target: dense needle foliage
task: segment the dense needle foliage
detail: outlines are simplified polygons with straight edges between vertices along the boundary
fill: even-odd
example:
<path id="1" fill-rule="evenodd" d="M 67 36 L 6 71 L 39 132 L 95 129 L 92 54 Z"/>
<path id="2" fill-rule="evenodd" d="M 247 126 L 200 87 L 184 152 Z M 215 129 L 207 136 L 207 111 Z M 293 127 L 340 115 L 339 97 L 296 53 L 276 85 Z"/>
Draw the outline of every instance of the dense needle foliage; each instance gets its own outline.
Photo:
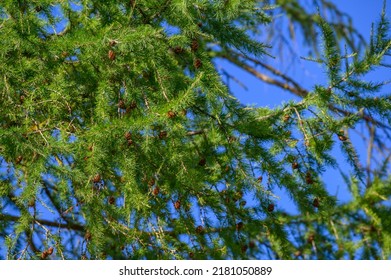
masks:
<path id="1" fill-rule="evenodd" d="M 368 174 L 358 161 L 355 147 L 348 137 L 348 130 L 363 122 L 374 128 L 384 129 L 386 136 L 391 116 L 390 96 L 380 94 L 384 83 L 367 82 L 363 76 L 381 65 L 391 46 L 387 16 L 383 13 L 364 52 L 361 39 L 343 18 L 341 26 L 326 22 L 319 12 L 311 14 L 303 10 L 300 1 L 179 0 L 75 1 L 8 1 L 0 3 L 0 157 L 2 164 L 0 186 L 0 244 L 4 249 L 0 258 L 112 259 L 222 259 L 275 258 L 288 259 L 389 258 L 391 254 L 391 232 L 390 205 L 382 202 L 390 199 L 391 187 L 386 164 L 377 166 L 377 172 Z M 272 47 L 255 39 L 257 32 L 270 32 L 276 9 L 290 18 L 290 25 L 297 26 L 316 56 L 308 58 L 324 65 L 329 82 L 307 91 L 282 73 L 271 71 L 278 79 L 263 76 L 254 65 L 260 66 Z M 244 106 L 233 95 L 216 66 L 216 59 L 228 60 L 264 81 L 288 90 L 300 97 L 300 101 L 283 103 L 276 109 Z M 352 176 L 345 177 L 353 196 L 352 202 L 341 204 L 325 187 L 323 172 L 329 167 L 337 168 L 338 164 L 330 151 L 338 145 L 352 167 Z M 276 188 L 285 190 L 299 211 L 294 215 L 283 210 L 275 193 Z M 326 1 L 314 1 L 339 16 L 337 9 Z M 321 41 L 315 38 L 317 30 L 321 33 Z M 348 53 L 341 45 L 341 40 L 346 42 Z"/>

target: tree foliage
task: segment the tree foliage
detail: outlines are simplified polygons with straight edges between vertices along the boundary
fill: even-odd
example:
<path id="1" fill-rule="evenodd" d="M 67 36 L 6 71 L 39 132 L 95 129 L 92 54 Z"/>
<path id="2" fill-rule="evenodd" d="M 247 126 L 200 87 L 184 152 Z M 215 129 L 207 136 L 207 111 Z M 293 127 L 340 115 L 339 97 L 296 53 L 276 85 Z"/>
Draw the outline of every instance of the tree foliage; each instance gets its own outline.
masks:
<path id="1" fill-rule="evenodd" d="M 354 143 L 349 139 L 349 131 L 362 123 L 368 125 L 369 151 L 375 146 L 386 149 L 382 137 L 388 138 L 391 110 L 390 96 L 381 93 L 384 82 L 369 82 L 364 79 L 366 74 L 384 65 L 384 57 L 390 54 L 389 24 L 384 11 L 374 29 L 368 45 L 353 27 L 349 17 L 326 0 L 314 1 L 312 13 L 298 0 L 280 1 L 216 1 L 140 0 L 108 2 L 96 0 L 66 1 L 21 1 L 3 1 L 0 5 L 0 38 L 3 43 L 0 52 L 0 153 L 3 171 L 0 183 L 0 242 L 5 245 L 0 258 L 129 259 L 220 259 L 275 258 L 288 259 L 389 258 L 391 254 L 391 227 L 389 198 L 391 194 L 387 157 L 365 169 L 359 161 Z M 311 51 L 308 58 L 323 65 L 328 77 L 327 83 L 307 90 L 289 76 L 266 63 L 273 41 L 288 42 L 295 40 L 296 32 L 301 32 Z M 227 69 L 219 69 L 217 60 L 229 61 L 262 81 L 296 94 L 301 100 L 286 102 L 277 108 L 245 106 L 236 99 L 227 80 L 237 80 Z M 339 147 L 352 167 L 352 174 L 343 173 L 353 197 L 349 203 L 341 203 L 327 190 L 323 174 L 327 168 L 340 167 L 333 154 L 334 147 Z M 299 211 L 293 214 L 279 207 L 276 192 L 279 188 L 286 191 Z M 275 35 L 275 13 L 282 13 L 281 26 L 288 27 L 288 38 Z M 270 36 L 263 41 L 256 39 L 259 34 Z M 331 13 L 331 20 L 326 21 L 324 13 Z M 286 44 L 279 45 L 284 54 Z"/>

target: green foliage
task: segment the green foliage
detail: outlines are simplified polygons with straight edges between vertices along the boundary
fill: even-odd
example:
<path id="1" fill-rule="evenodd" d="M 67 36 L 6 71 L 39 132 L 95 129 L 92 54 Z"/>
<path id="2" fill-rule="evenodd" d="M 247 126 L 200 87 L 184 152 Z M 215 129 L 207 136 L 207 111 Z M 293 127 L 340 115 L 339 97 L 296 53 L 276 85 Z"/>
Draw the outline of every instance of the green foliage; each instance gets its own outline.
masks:
<path id="1" fill-rule="evenodd" d="M 389 258 L 391 246 L 389 207 L 381 202 L 390 198 L 389 178 L 375 177 L 365 192 L 359 190 L 359 181 L 347 179 L 353 194 L 353 201 L 341 205 L 327 190 L 322 176 L 326 167 L 338 167 L 331 150 L 338 144 L 354 169 L 354 176 L 364 180 L 363 170 L 358 163 L 356 150 L 344 132 L 362 121 L 363 112 L 380 116 L 389 121 L 391 111 L 389 97 L 373 98 L 382 88 L 382 83 L 364 82 L 362 76 L 381 64 L 391 46 L 387 19 L 383 13 L 364 57 L 341 55 L 338 37 L 333 27 L 318 15 L 298 17 L 302 23 L 311 19 L 318 23 L 323 35 L 323 52 L 317 60 L 327 69 L 329 84 L 318 85 L 300 101 L 287 103 L 276 109 L 247 107 L 239 103 L 222 80 L 214 64 L 216 54 L 230 55 L 239 52 L 246 57 L 267 55 L 266 44 L 255 40 L 248 30 L 272 22 L 267 7 L 261 1 L 118 1 L 114 3 L 94 0 L 72 1 L 48 1 L 6 1 L 0 5 L 0 36 L 3 46 L 0 50 L 0 155 L 9 173 L 1 183 L 0 235 L 6 240 L 7 258 L 42 258 L 141 259 L 241 259 L 266 257 L 286 259 L 299 258 Z M 278 205 L 277 189 L 285 190 L 299 211 L 298 215 L 286 214 Z M 301 9 L 297 1 L 277 1 L 293 19 Z"/>

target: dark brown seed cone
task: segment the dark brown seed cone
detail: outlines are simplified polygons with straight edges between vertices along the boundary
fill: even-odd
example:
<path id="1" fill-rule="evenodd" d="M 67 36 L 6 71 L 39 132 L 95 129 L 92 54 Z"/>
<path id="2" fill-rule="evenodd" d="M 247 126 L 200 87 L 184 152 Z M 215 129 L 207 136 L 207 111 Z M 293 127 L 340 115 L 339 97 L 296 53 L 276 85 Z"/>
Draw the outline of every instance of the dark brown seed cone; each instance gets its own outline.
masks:
<path id="1" fill-rule="evenodd" d="M 256 245 L 254 241 L 250 241 L 249 244 L 249 248 L 251 249 L 255 248 Z"/>
<path id="2" fill-rule="evenodd" d="M 88 230 L 85 234 L 84 239 L 88 241 L 89 240 L 91 240 L 92 235 L 91 234 Z"/>
<path id="3" fill-rule="evenodd" d="M 148 181 L 148 186 L 151 187 L 154 185 L 155 185 L 155 180 L 156 179 L 152 178 Z"/>
<path id="4" fill-rule="evenodd" d="M 202 61 L 201 60 L 197 58 L 197 59 L 194 60 L 194 66 L 197 70 L 198 69 L 202 66 Z"/>
<path id="5" fill-rule="evenodd" d="M 49 247 L 51 248 L 48 248 L 47 253 L 48 255 L 52 255 L 53 251 L 54 251 L 53 247 Z"/>
<path id="6" fill-rule="evenodd" d="M 308 243 L 312 243 L 314 241 L 315 237 L 315 236 L 312 232 L 308 237 L 307 241 Z"/>
<path id="7" fill-rule="evenodd" d="M 275 208 L 275 205 L 271 203 L 272 204 L 269 204 L 267 209 L 269 213 L 270 212 L 273 212 Z"/>
<path id="8" fill-rule="evenodd" d="M 113 47 L 114 46 L 118 43 L 116 40 L 110 40 L 109 45 L 109 46 Z"/>
<path id="9" fill-rule="evenodd" d="M 343 135 L 340 135 L 338 136 L 339 140 L 345 142 L 343 141 L 347 141 L 347 137 Z"/>
<path id="10" fill-rule="evenodd" d="M 290 115 L 284 115 L 283 120 L 284 122 L 288 122 L 290 118 Z"/>
<path id="11" fill-rule="evenodd" d="M 176 113 L 172 111 L 168 111 L 167 113 L 167 117 L 170 118 L 170 119 L 175 117 L 176 115 Z"/>
<path id="12" fill-rule="evenodd" d="M 238 231 L 243 229 L 244 225 L 244 223 L 243 222 L 239 222 L 236 224 L 236 228 Z"/>
<path id="13" fill-rule="evenodd" d="M 320 206 L 320 202 L 318 198 L 315 198 L 313 201 L 312 205 L 316 208 L 318 208 Z"/>
<path id="14" fill-rule="evenodd" d="M 134 145 L 133 144 L 133 140 L 131 139 L 130 138 L 127 142 L 128 146 Z"/>
<path id="15" fill-rule="evenodd" d="M 242 245 L 241 250 L 242 253 L 245 253 L 247 251 L 248 247 L 247 245 Z"/>
<path id="16" fill-rule="evenodd" d="M 187 110 L 186 109 L 182 109 L 181 114 L 184 116 L 188 115 L 187 114 Z"/>
<path id="17" fill-rule="evenodd" d="M 124 100 L 122 99 L 120 99 L 118 104 L 116 105 L 121 109 L 126 109 L 126 105 Z"/>
<path id="18" fill-rule="evenodd" d="M 112 61 L 115 59 L 116 55 L 114 51 L 113 50 L 109 50 L 108 54 L 108 58 Z"/>
<path id="19" fill-rule="evenodd" d="M 100 182 L 101 181 L 101 177 L 100 174 L 96 174 L 93 178 L 93 182 L 96 183 Z"/>
<path id="20" fill-rule="evenodd" d="M 246 200 L 245 202 L 244 200 L 240 202 L 240 206 L 243 207 L 246 205 Z"/>
<path id="21" fill-rule="evenodd" d="M 18 156 L 16 159 L 15 163 L 18 164 L 23 160 L 23 157 L 22 156 Z"/>
<path id="22" fill-rule="evenodd" d="M 206 164 L 206 159 L 205 158 L 201 158 L 198 163 L 199 166 L 205 166 Z"/>
<path id="23" fill-rule="evenodd" d="M 307 172 L 306 175 L 305 179 L 307 184 L 312 184 L 315 182 L 313 180 L 310 172 Z"/>
<path id="24" fill-rule="evenodd" d="M 299 166 L 298 162 L 293 162 L 292 165 L 292 169 L 298 169 L 299 167 Z"/>
<path id="25" fill-rule="evenodd" d="M 203 23 L 202 22 L 198 22 L 197 26 L 200 27 L 204 26 L 203 25 Z"/>
<path id="26" fill-rule="evenodd" d="M 43 7 L 42 9 L 42 6 L 36 6 L 35 9 L 36 12 L 38 12 L 42 11 Z"/>
<path id="27" fill-rule="evenodd" d="M 46 250 L 42 252 L 41 255 L 41 259 L 46 259 L 48 255 L 48 253 Z"/>
<path id="28" fill-rule="evenodd" d="M 130 140 L 132 138 L 132 134 L 130 132 L 126 132 L 124 135 L 124 136 L 126 140 Z"/>
<path id="29" fill-rule="evenodd" d="M 175 209 L 178 210 L 179 210 L 181 206 L 181 203 L 178 199 L 174 204 Z"/>
<path id="30" fill-rule="evenodd" d="M 108 200 L 109 204 L 112 205 L 115 203 L 115 198 L 112 196 L 110 196 Z"/>
<path id="31" fill-rule="evenodd" d="M 174 53 L 179 54 L 180 54 L 184 52 L 184 49 L 182 47 L 178 46 L 177 46 L 173 48 Z"/>
<path id="32" fill-rule="evenodd" d="M 20 103 L 23 104 L 25 99 L 25 97 L 26 96 L 22 95 L 20 97 Z"/>
<path id="33" fill-rule="evenodd" d="M 167 131 L 160 131 L 159 135 L 159 139 L 163 139 L 167 137 Z"/>
<path id="34" fill-rule="evenodd" d="M 257 178 L 257 182 L 261 183 L 263 179 L 263 178 L 264 177 L 260 176 Z"/>
<path id="35" fill-rule="evenodd" d="M 228 141 L 230 143 L 232 143 L 236 141 L 237 140 L 235 136 L 229 136 Z"/>
<path id="36" fill-rule="evenodd" d="M 131 109 L 135 109 L 137 106 L 136 100 L 135 102 L 134 100 L 130 102 L 129 107 Z"/>
<path id="37" fill-rule="evenodd" d="M 195 253 L 191 252 L 190 251 L 189 256 L 192 260 L 194 258 L 194 254 Z"/>
<path id="38" fill-rule="evenodd" d="M 195 39 L 193 39 L 191 45 L 191 49 L 194 53 L 195 52 L 198 50 L 199 46 L 199 44 L 197 40 Z"/>
<path id="39" fill-rule="evenodd" d="M 196 227 L 196 233 L 199 234 L 203 233 L 204 229 L 203 226 L 200 225 Z"/>
<path id="40" fill-rule="evenodd" d="M 159 187 L 155 187 L 152 192 L 153 195 L 156 196 L 158 195 L 160 191 Z"/>

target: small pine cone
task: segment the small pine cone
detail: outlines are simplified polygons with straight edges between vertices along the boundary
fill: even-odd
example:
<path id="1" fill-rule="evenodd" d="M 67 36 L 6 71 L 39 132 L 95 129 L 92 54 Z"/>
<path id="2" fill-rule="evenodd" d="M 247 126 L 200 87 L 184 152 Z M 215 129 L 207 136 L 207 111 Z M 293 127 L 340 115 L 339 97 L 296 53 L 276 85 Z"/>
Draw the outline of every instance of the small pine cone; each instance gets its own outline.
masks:
<path id="1" fill-rule="evenodd" d="M 339 135 L 338 137 L 340 141 L 344 142 L 347 141 L 347 137 L 344 135 Z"/>
<path id="2" fill-rule="evenodd" d="M 101 181 L 101 177 L 99 173 L 97 173 L 93 178 L 93 183 L 97 183 Z"/>
<path id="3" fill-rule="evenodd" d="M 202 66 L 202 61 L 198 58 L 194 60 L 194 66 L 197 70 L 198 69 Z"/>
<path id="4" fill-rule="evenodd" d="M 91 240 L 92 235 L 91 234 L 88 230 L 85 234 L 84 239 L 88 241 Z"/>
<path id="5" fill-rule="evenodd" d="M 298 162 L 293 162 L 292 165 L 292 169 L 298 169 L 299 167 L 299 166 Z"/>
<path id="6" fill-rule="evenodd" d="M 132 135 L 129 131 L 125 133 L 124 136 L 126 140 L 130 140 L 132 137 Z"/>
<path id="7" fill-rule="evenodd" d="M 134 142 L 132 141 L 134 140 L 131 139 L 127 140 L 127 142 L 128 146 L 132 146 Z"/>
<path id="8" fill-rule="evenodd" d="M 240 202 L 240 206 L 243 207 L 246 205 L 246 200 L 245 202 L 244 200 Z"/>
<path id="9" fill-rule="evenodd" d="M 194 254 L 195 253 L 191 252 L 190 251 L 189 256 L 192 260 L 194 258 Z"/>
<path id="10" fill-rule="evenodd" d="M 163 139 L 167 137 L 167 131 L 160 131 L 159 136 L 158 135 L 159 139 Z"/>
<path id="11" fill-rule="evenodd" d="M 170 110 L 170 111 L 167 112 L 167 117 L 171 119 L 175 117 L 176 115 L 176 113 Z"/>
<path id="12" fill-rule="evenodd" d="M 320 202 L 318 198 L 315 198 L 313 201 L 312 205 L 316 208 L 318 208 L 320 206 Z"/>
<path id="13" fill-rule="evenodd" d="M 246 244 L 244 245 L 242 245 L 241 248 L 241 252 L 244 253 L 247 251 L 248 247 Z"/>
<path id="14" fill-rule="evenodd" d="M 156 196 L 158 195 L 160 191 L 159 187 L 155 187 L 152 192 L 153 195 Z"/>
<path id="15" fill-rule="evenodd" d="M 49 249 L 46 251 L 48 255 L 52 255 L 53 251 L 54 251 L 53 247 L 49 247 L 51 248 L 47 248 Z"/>
<path id="16" fill-rule="evenodd" d="M 15 163 L 18 164 L 23 160 L 23 157 L 22 156 L 18 156 L 16 159 Z"/>
<path id="17" fill-rule="evenodd" d="M 275 206 L 272 202 L 271 204 L 269 204 L 267 208 L 268 212 L 273 212 L 275 208 Z"/>
<path id="18" fill-rule="evenodd" d="M 199 44 L 197 40 L 195 39 L 193 39 L 191 45 L 191 49 L 194 53 L 195 52 L 198 50 L 199 46 Z"/>
<path id="19" fill-rule="evenodd" d="M 126 105 L 124 100 L 122 99 L 120 99 L 118 104 L 116 105 L 121 109 L 126 109 Z"/>
<path id="20" fill-rule="evenodd" d="M 316 234 L 312 233 L 308 236 L 307 242 L 310 243 L 312 243 L 315 239 L 315 235 Z"/>
<path id="21" fill-rule="evenodd" d="M 108 200 L 109 204 L 112 205 L 115 203 L 115 198 L 112 196 L 110 196 Z"/>
<path id="22" fill-rule="evenodd" d="M 181 206 L 181 203 L 178 199 L 174 204 L 175 209 L 178 210 L 179 210 Z"/>
<path id="23" fill-rule="evenodd" d="M 116 55 L 114 51 L 113 50 L 109 50 L 108 54 L 108 58 L 112 61 L 115 59 Z"/>
<path id="24" fill-rule="evenodd" d="M 46 259 L 48 255 L 48 253 L 46 250 L 42 252 L 41 255 L 41 259 Z"/>
<path id="25" fill-rule="evenodd" d="M 156 179 L 152 178 L 148 181 L 148 186 L 151 187 L 154 185 L 155 185 L 155 180 Z"/>
<path id="26" fill-rule="evenodd" d="M 115 46 L 118 42 L 119 41 L 114 40 L 110 40 L 109 45 L 111 47 Z"/>
<path id="27" fill-rule="evenodd" d="M 310 172 L 307 172 L 305 178 L 306 183 L 309 184 L 313 184 L 314 182 L 313 180 Z"/>
<path id="28" fill-rule="evenodd" d="M 206 164 L 206 159 L 205 158 L 201 158 L 198 163 L 199 166 L 205 166 Z"/>
<path id="29" fill-rule="evenodd" d="M 244 225 L 244 223 L 242 222 L 238 222 L 236 225 L 236 230 L 240 231 L 241 230 L 243 229 Z"/>
<path id="30" fill-rule="evenodd" d="M 254 241 L 250 241 L 249 244 L 249 248 L 251 249 L 255 248 L 256 245 Z"/>
<path id="31" fill-rule="evenodd" d="M 196 233 L 199 234 L 203 233 L 204 229 L 203 226 L 200 225 L 196 227 Z"/>
<path id="32" fill-rule="evenodd" d="M 202 22 L 198 22 L 197 26 L 200 27 L 204 26 L 203 25 L 203 23 Z"/>
<path id="33" fill-rule="evenodd" d="M 137 106 L 137 105 L 136 101 L 132 100 L 134 101 L 131 101 L 128 108 L 131 110 L 135 109 Z"/>
<path id="34" fill-rule="evenodd" d="M 38 12 L 42 11 L 43 7 L 42 9 L 42 6 L 36 6 L 35 9 L 36 12 Z"/>
<path id="35" fill-rule="evenodd" d="M 174 53 L 179 54 L 180 54 L 184 52 L 184 49 L 182 47 L 178 46 L 177 46 L 173 48 Z"/>
<path id="36" fill-rule="evenodd" d="M 187 114 L 187 110 L 186 109 L 182 109 L 181 114 L 184 116 L 188 115 Z"/>
<path id="37" fill-rule="evenodd" d="M 283 121 L 285 122 L 288 122 L 290 119 L 290 115 L 286 114 L 288 115 L 284 115 L 283 117 Z"/>
<path id="38" fill-rule="evenodd" d="M 22 94 L 19 99 L 20 99 L 20 103 L 23 104 L 25 99 L 25 95 Z"/>
<path id="39" fill-rule="evenodd" d="M 261 183 L 263 179 L 263 178 L 264 177 L 260 176 L 257 178 L 257 182 Z"/>
<path id="40" fill-rule="evenodd" d="M 229 136 L 228 141 L 230 143 L 232 143 L 236 141 L 238 139 L 234 136 Z"/>

